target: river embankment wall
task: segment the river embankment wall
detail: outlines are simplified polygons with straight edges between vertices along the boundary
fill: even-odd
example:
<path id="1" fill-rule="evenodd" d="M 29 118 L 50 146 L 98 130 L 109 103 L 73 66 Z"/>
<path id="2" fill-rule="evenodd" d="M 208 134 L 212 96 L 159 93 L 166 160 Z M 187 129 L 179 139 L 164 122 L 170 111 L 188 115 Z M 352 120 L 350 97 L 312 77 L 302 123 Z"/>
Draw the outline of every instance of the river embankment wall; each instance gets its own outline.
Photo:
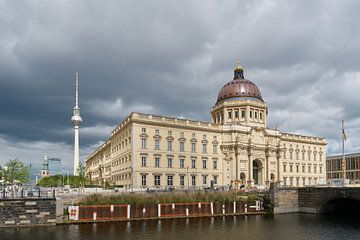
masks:
<path id="1" fill-rule="evenodd" d="M 56 198 L 19 198 L 15 199 L 0 199 L 0 227 L 28 226 L 52 225 L 56 224 L 57 215 L 61 215 L 62 210 L 61 202 L 57 202 Z"/>

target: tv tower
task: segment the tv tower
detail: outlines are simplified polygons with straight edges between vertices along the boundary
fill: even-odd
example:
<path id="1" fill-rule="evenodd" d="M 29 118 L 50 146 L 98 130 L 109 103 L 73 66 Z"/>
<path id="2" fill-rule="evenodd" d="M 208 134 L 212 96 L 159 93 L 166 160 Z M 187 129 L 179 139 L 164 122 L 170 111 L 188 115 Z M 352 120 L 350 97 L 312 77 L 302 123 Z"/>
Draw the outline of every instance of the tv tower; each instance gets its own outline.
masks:
<path id="1" fill-rule="evenodd" d="M 78 177 L 79 173 L 80 162 L 79 159 L 79 128 L 82 122 L 82 119 L 80 115 L 80 109 L 78 105 L 78 89 L 79 85 L 78 74 L 76 71 L 75 78 L 75 106 L 73 110 L 73 115 L 71 119 L 71 121 L 74 127 L 74 166 L 73 175 Z"/>

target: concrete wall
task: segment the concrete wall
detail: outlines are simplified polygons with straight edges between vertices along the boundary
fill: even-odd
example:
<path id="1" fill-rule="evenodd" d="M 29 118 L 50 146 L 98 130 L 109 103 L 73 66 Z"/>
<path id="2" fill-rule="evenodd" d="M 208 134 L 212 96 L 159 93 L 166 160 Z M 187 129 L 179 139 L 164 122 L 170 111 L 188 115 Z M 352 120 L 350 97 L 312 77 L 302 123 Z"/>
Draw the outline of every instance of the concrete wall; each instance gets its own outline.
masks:
<path id="1" fill-rule="evenodd" d="M 47 225 L 56 225 L 56 211 L 57 207 L 55 198 L 44 198 L 42 199 L 0 199 L 0 227 L 21 226 Z M 60 209 L 59 214 L 60 216 Z"/>

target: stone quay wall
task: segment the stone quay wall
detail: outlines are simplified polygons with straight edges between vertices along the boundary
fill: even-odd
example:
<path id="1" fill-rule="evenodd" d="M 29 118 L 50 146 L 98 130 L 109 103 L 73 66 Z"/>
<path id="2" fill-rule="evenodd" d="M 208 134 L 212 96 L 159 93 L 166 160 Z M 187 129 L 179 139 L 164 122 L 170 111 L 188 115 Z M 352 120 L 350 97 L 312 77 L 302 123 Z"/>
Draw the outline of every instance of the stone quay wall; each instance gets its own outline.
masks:
<path id="1" fill-rule="evenodd" d="M 299 212 L 299 195 L 298 188 L 283 188 L 283 186 L 280 190 L 275 184 L 271 184 L 271 186 L 269 192 L 271 202 L 273 206 L 273 214 L 291 213 L 295 213 Z"/>
<path id="2" fill-rule="evenodd" d="M 57 205 L 56 198 L 19 198 L 17 199 L 0 199 L 0 227 L 30 226 L 43 225 L 55 225 L 57 216 L 61 211 L 57 213 Z M 61 210 L 61 206 L 58 206 Z"/>

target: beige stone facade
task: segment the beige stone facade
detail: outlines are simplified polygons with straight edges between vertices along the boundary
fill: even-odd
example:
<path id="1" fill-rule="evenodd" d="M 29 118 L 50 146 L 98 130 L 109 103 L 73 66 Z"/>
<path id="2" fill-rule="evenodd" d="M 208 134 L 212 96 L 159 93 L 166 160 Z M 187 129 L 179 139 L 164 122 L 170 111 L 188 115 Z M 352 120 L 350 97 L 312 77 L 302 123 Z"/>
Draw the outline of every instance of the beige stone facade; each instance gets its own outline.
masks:
<path id="1" fill-rule="evenodd" d="M 86 159 L 86 170 L 89 177 L 94 181 L 100 184 L 107 182 L 134 190 L 143 188 L 150 189 L 159 188 L 192 189 L 206 188 L 212 186 L 237 188 L 243 185 L 263 187 L 267 187 L 271 181 L 280 181 L 283 185 L 300 186 L 313 185 L 325 182 L 326 174 L 325 164 L 326 154 L 326 143 L 323 138 L 284 133 L 274 129 L 267 128 L 268 112 L 267 106 L 255 84 L 243 78 L 243 72 L 242 68 L 236 68 L 233 80 L 226 84 L 219 94 L 217 102 L 211 110 L 212 123 L 138 113 L 132 113 L 119 125 L 113 131 L 110 138 Z"/>

